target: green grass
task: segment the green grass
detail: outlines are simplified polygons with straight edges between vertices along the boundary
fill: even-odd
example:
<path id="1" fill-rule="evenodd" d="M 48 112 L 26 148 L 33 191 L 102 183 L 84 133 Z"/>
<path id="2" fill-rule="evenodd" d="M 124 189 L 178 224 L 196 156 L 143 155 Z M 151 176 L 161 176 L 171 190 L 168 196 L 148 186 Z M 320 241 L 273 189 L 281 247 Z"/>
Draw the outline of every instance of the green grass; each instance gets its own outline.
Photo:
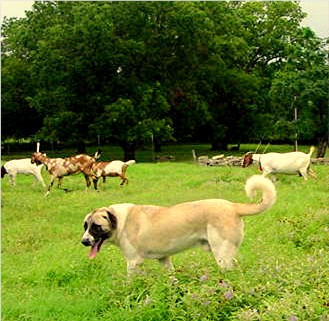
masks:
<path id="1" fill-rule="evenodd" d="M 110 178 L 104 185 L 100 184 L 100 192 L 86 191 L 83 176 L 79 175 L 64 178 L 64 186 L 72 191 L 67 193 L 54 187 L 48 198 L 44 198 L 43 187 L 33 183 L 33 178 L 28 176 L 18 176 L 16 189 L 9 186 L 7 177 L 2 180 L 2 321 L 32 321 L 167 320 L 286 320 L 329 321 L 329 274 L 329 223 L 328 190 L 329 173 L 327 165 L 312 166 L 318 177 L 305 182 L 298 176 L 277 175 L 275 184 L 278 192 L 277 204 L 269 211 L 261 215 L 245 218 L 245 238 L 237 256 L 238 263 L 232 271 L 224 272 L 219 269 L 211 254 L 200 249 L 192 249 L 174 256 L 173 261 L 176 268 L 175 280 L 155 261 L 146 261 L 140 274 L 131 280 L 127 280 L 125 260 L 118 249 L 113 246 L 104 246 L 95 260 L 88 260 L 88 249 L 79 243 L 83 232 L 83 218 L 92 209 L 114 203 L 129 202 L 168 205 L 185 201 L 218 197 L 240 202 L 248 202 L 244 192 L 245 179 L 257 172 L 256 166 L 245 169 L 234 167 L 202 167 L 189 162 L 138 163 L 128 168 L 129 185 L 121 188 L 119 178 Z"/>

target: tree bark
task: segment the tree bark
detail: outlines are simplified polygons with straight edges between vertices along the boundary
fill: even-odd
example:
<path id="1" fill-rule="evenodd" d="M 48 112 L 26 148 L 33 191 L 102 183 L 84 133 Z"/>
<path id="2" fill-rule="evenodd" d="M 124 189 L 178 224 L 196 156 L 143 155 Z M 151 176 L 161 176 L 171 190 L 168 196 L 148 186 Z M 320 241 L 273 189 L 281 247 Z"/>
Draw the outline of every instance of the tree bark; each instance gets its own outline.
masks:
<path id="1" fill-rule="evenodd" d="M 326 137 L 323 137 L 318 139 L 318 146 L 317 153 L 316 157 L 319 158 L 323 158 L 325 156 L 326 150 L 328 146 L 328 141 Z"/>
<path id="2" fill-rule="evenodd" d="M 133 160 L 135 160 L 136 145 L 127 143 L 121 148 L 123 148 L 124 154 L 124 161 Z"/>
<path id="3" fill-rule="evenodd" d="M 214 151 L 223 150 L 227 151 L 228 149 L 228 143 L 222 140 L 213 140 L 211 143 L 211 150 Z"/>

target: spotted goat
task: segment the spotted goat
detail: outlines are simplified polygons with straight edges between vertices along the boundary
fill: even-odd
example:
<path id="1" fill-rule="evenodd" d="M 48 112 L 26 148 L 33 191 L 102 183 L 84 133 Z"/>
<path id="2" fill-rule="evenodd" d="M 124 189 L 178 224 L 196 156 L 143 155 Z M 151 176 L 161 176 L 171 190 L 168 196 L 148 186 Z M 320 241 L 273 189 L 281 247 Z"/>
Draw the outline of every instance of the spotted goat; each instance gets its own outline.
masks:
<path id="1" fill-rule="evenodd" d="M 91 184 L 89 176 L 84 172 L 84 168 L 91 166 L 100 156 L 100 153 L 98 150 L 93 157 L 85 154 L 81 154 L 69 157 L 63 158 L 49 158 L 45 154 L 38 152 L 33 153 L 31 159 L 31 164 L 44 164 L 50 175 L 50 183 L 47 190 L 46 197 L 49 193 L 56 179 L 58 179 L 58 187 L 61 187 L 63 177 L 66 176 L 82 172 L 84 175 L 87 187 L 89 187 Z"/>

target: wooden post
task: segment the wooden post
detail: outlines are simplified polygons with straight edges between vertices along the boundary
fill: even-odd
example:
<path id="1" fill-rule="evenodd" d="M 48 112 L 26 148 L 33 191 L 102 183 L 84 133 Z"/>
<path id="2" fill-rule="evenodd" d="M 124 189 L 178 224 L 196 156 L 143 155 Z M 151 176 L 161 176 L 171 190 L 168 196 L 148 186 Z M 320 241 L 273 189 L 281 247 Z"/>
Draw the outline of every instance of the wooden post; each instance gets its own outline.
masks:
<path id="1" fill-rule="evenodd" d="M 294 109 L 294 113 L 295 129 L 295 151 L 298 151 L 298 144 L 297 140 L 298 136 L 297 125 L 298 116 L 297 107 L 295 107 Z M 296 99 L 296 96 L 295 97 Z"/>
<path id="2" fill-rule="evenodd" d="M 197 160 L 196 153 L 194 149 L 192 149 L 192 154 L 194 162 L 195 161 Z"/>

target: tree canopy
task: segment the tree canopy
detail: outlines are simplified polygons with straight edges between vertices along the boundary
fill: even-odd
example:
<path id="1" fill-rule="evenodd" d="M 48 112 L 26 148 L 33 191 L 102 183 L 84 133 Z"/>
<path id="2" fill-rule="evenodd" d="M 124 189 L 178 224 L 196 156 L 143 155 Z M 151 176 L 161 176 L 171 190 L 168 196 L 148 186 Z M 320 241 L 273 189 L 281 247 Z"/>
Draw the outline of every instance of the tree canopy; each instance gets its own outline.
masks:
<path id="1" fill-rule="evenodd" d="M 328 40 L 317 38 L 313 31 L 300 25 L 305 15 L 297 2 L 92 2 L 48 1 L 35 3 L 24 19 L 5 19 L 2 28 L 2 134 L 4 138 L 34 136 L 44 140 L 57 140 L 77 144 L 95 139 L 96 135 L 122 146 L 126 158 L 133 157 L 135 150 L 152 139 L 157 148 L 169 141 L 198 141 L 211 143 L 214 149 L 226 149 L 229 144 L 257 140 L 291 140 L 297 129 L 300 139 L 325 145 L 328 140 Z M 298 123 L 294 120 L 292 108 L 298 108 Z"/>

